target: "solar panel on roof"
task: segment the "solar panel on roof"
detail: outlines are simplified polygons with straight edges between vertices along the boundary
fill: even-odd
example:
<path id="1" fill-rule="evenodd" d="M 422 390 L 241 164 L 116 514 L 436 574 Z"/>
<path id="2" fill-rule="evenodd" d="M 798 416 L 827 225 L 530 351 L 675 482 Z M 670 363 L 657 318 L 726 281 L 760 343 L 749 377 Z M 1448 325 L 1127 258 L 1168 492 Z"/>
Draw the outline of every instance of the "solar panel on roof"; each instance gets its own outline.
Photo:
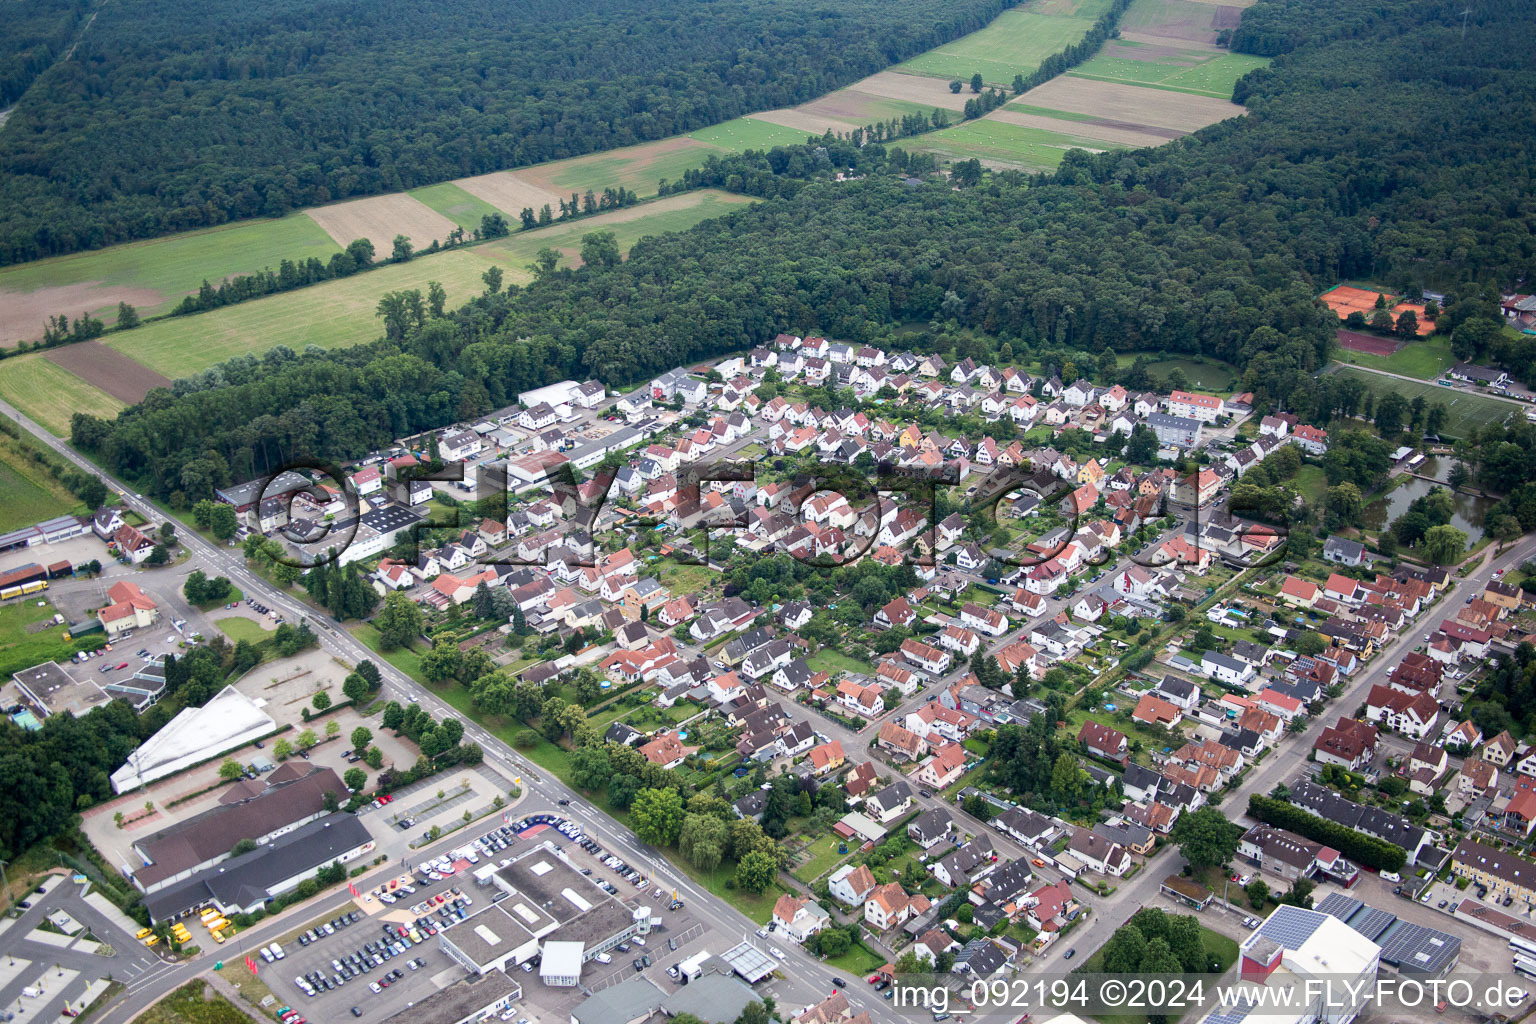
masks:
<path id="1" fill-rule="evenodd" d="M 1314 908 L 1319 912 L 1327 914 L 1347 923 L 1352 915 L 1364 906 L 1363 901 L 1342 893 L 1330 893 Z"/>
<path id="2" fill-rule="evenodd" d="M 1313 935 L 1327 915 L 1297 907 L 1280 906 L 1259 930 L 1259 934 L 1275 942 L 1287 950 L 1298 950 Z"/>
<path id="3" fill-rule="evenodd" d="M 1366 907 L 1345 923 L 1357 932 L 1372 941 L 1379 941 L 1379 937 L 1387 931 L 1398 919 L 1396 915 L 1388 911 L 1370 907 Z"/>
<path id="4" fill-rule="evenodd" d="M 1225 1008 L 1206 1017 L 1203 1024 L 1239 1024 L 1246 1019 L 1252 1008 L 1250 1004 L 1245 1003 L 1236 1006 Z"/>

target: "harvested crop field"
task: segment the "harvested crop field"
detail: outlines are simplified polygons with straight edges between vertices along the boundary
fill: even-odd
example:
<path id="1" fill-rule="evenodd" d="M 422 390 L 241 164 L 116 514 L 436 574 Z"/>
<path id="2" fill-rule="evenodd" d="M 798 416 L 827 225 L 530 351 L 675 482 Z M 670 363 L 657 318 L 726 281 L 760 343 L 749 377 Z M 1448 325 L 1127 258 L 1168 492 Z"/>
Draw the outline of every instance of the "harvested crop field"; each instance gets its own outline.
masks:
<path id="1" fill-rule="evenodd" d="M 350 201 L 308 210 L 307 214 L 342 247 L 359 238 L 368 238 L 373 244 L 376 258 L 381 260 L 389 257 L 396 235 L 406 235 L 416 249 L 427 248 L 433 240 L 442 241 L 456 226 L 453 221 L 406 194 L 394 194 Z"/>
<path id="2" fill-rule="evenodd" d="M 1245 114 L 1242 106 L 1215 97 L 1189 94 L 1120 83 L 1097 81 L 1068 75 L 1052 80 L 1026 93 L 1022 98 L 1029 106 L 1087 114 L 1105 120 L 1191 132 L 1224 119 Z"/>
<path id="3" fill-rule="evenodd" d="M 505 215 L 505 211 L 450 182 L 444 182 L 411 190 L 409 195 L 439 213 L 447 217 L 470 234 L 479 228 L 484 216 L 498 214 Z M 515 212 L 511 219 L 516 220 Z"/>
<path id="4" fill-rule="evenodd" d="M 27 292 L 14 292 L 0 288 L 0 347 L 11 347 L 20 341 L 32 341 L 42 337 L 45 323 L 49 317 L 62 314 L 74 319 L 83 311 L 89 311 L 111 323 L 118 302 L 126 302 L 138 308 L 154 306 L 164 298 L 159 291 L 120 285 L 112 286 L 99 280 L 41 288 Z"/>
<path id="5" fill-rule="evenodd" d="M 993 113 L 988 119 L 1115 144 L 1137 148 L 1158 146 L 1185 133 L 1167 129 L 1154 129 L 1096 119 L 1084 120 L 1063 120 L 1040 114 L 1025 113 L 1005 108 Z"/>
<path id="6" fill-rule="evenodd" d="M 45 355 L 47 359 L 126 404 L 136 404 L 154 387 L 169 387 L 171 380 L 96 340 L 46 350 Z"/>
<path id="7" fill-rule="evenodd" d="M 1138 41 L 1150 37 L 1162 41 L 1175 40 L 1207 44 L 1216 43 L 1219 27 L 1236 27 L 1236 18 L 1232 19 L 1232 26 L 1219 26 L 1217 22 L 1223 18 L 1220 5 L 1189 0 L 1135 0 L 1122 17 L 1120 24 L 1122 38 Z"/>
<path id="8" fill-rule="evenodd" d="M 543 205 L 550 205 L 553 210 L 558 210 L 558 203 L 564 196 L 542 187 L 512 171 L 503 171 L 468 178 L 458 179 L 452 183 L 499 209 L 515 222 L 524 208 L 532 208 L 536 213 Z"/>
<path id="9" fill-rule="evenodd" d="M 69 437 L 71 416 L 77 410 L 108 418 L 114 417 L 126 405 L 35 352 L 0 361 L 0 396 L 47 430 L 61 437 Z"/>
<path id="10" fill-rule="evenodd" d="M 970 94 L 964 90 L 959 95 L 951 92 L 946 81 L 941 78 L 890 71 L 883 71 L 850 85 L 850 90 L 870 95 L 914 103 L 930 110 L 935 107 L 953 111 L 962 111 Z"/>
<path id="11" fill-rule="evenodd" d="M 797 108 L 789 108 L 752 114 L 748 119 L 765 121 L 776 125 L 794 129 L 809 135 L 821 135 L 828 131 L 845 134 L 862 127 L 862 123 L 828 116 Z"/>
<path id="12" fill-rule="evenodd" d="M 865 125 L 878 121 L 887 121 L 912 114 L 931 116 L 935 106 L 881 97 L 849 88 L 837 91 L 794 109 L 811 114 L 815 114 Z"/>
<path id="13" fill-rule="evenodd" d="M 591 189 L 600 194 L 605 188 L 621 186 L 633 190 L 643 197 L 655 195 L 659 179 L 678 180 L 686 170 L 701 167 L 709 154 L 720 155 L 723 150 L 693 138 L 683 136 L 534 166 L 517 171 L 519 179 L 539 187 L 563 194 Z"/>

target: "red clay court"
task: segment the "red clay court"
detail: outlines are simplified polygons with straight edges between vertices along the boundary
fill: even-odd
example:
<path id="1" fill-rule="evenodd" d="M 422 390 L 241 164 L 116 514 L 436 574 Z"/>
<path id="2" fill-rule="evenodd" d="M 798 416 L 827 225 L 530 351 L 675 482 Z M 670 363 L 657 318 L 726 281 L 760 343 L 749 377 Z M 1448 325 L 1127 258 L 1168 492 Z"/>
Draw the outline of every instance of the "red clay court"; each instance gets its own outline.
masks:
<path id="1" fill-rule="evenodd" d="M 1399 338 L 1371 335 L 1340 329 L 1337 335 L 1341 347 L 1352 351 L 1381 356 L 1390 356 L 1403 347 L 1404 342 Z"/>
<path id="2" fill-rule="evenodd" d="M 1385 295 L 1389 311 L 1394 321 L 1403 311 L 1412 310 L 1418 318 L 1417 334 L 1422 337 L 1434 333 L 1434 324 L 1425 315 L 1425 308 L 1422 303 L 1399 301 L 1399 297 L 1387 292 L 1363 289 L 1347 285 L 1338 285 L 1322 294 L 1319 298 L 1343 320 L 1354 312 L 1360 312 L 1369 319 L 1374 310 L 1378 295 Z M 1345 342 L 1341 331 L 1341 343 L 1347 348 L 1379 354 L 1390 354 L 1395 348 L 1383 351 L 1378 349 L 1361 347 Z M 1354 338 L 1365 339 L 1364 335 L 1354 334 Z"/>

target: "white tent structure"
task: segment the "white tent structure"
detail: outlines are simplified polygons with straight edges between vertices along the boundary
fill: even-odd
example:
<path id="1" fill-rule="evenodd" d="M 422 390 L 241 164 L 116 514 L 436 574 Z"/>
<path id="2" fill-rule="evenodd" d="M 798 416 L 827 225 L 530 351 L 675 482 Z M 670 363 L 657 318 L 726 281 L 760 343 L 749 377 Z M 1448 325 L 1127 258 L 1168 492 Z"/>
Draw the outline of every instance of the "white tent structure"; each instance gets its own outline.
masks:
<path id="1" fill-rule="evenodd" d="M 185 709 L 136 749 L 111 777 L 113 789 L 120 794 L 161 779 L 271 733 L 276 727 L 276 722 L 248 697 L 229 686 L 212 698 L 202 707 Z"/>

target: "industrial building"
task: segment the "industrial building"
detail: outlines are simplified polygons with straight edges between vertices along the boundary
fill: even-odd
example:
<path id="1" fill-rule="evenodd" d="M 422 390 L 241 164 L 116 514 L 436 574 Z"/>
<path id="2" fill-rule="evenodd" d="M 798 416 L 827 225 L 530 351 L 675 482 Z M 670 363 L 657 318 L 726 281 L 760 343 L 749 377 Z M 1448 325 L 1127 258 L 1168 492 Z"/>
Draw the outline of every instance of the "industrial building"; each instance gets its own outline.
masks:
<path id="1" fill-rule="evenodd" d="M 1301 1024 L 1305 1021 L 1320 1024 L 1350 1024 L 1367 1005 L 1366 998 L 1379 971 L 1382 948 L 1329 913 L 1282 904 L 1240 946 L 1239 977 L 1244 985 L 1269 988 L 1290 987 L 1294 994 L 1288 1001 L 1267 1003 L 1263 1015 L 1266 1024 Z M 1320 979 L 1347 983 L 1365 982 L 1358 994 L 1348 993 L 1353 1001 L 1336 999 L 1327 1004 L 1321 995 L 1309 996 L 1308 983 Z"/>
<path id="2" fill-rule="evenodd" d="M 1341 893 L 1331 893 L 1316 907 L 1316 911 L 1333 916 L 1367 939 L 1381 947 L 1381 962 L 1395 969 L 1401 974 L 1422 980 L 1445 977 L 1459 962 L 1462 946 L 1461 938 L 1436 929 L 1402 920 L 1391 912 L 1371 907 L 1359 900 Z"/>
<path id="3" fill-rule="evenodd" d="M 506 896 L 438 935 L 442 951 L 474 975 L 521 964 L 542 952 L 540 978 L 547 986 L 568 987 L 576 985 L 584 963 L 634 935 L 648 934 L 652 920 L 649 906 L 631 910 L 571 864 L 552 842 L 545 841 L 517 858 L 506 861 L 490 879 Z"/>
<path id="4" fill-rule="evenodd" d="M 407 1005 L 406 1009 L 386 1019 L 385 1024 L 469 1024 L 496 1019 L 522 997 L 521 985 L 504 973 L 499 971 L 460 980 L 418 1003 Z"/>
<path id="5" fill-rule="evenodd" d="M 135 750 L 111 777 L 113 791 L 120 794 L 172 775 L 271 733 L 277 728 L 275 722 L 255 702 L 229 685 L 201 707 L 186 708 Z"/>

